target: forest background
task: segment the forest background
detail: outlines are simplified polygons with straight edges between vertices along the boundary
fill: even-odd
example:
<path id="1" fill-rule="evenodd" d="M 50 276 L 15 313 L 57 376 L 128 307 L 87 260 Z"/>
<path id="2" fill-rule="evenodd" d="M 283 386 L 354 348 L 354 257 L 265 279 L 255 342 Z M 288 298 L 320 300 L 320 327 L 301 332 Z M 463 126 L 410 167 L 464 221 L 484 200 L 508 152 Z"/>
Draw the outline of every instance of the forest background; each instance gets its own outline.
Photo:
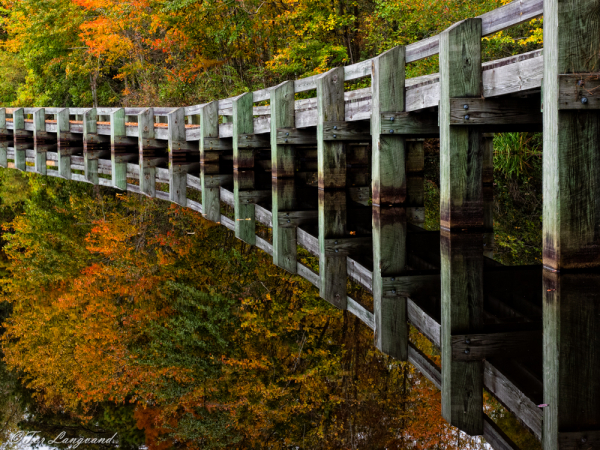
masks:
<path id="1" fill-rule="evenodd" d="M 0 169 L 0 215 L 2 222 L 2 353 L 2 440 L 18 428 L 52 433 L 65 427 L 82 435 L 105 436 L 119 430 L 121 448 L 283 448 L 480 448 L 479 440 L 465 441 L 440 418 L 439 393 L 408 365 L 389 360 L 372 348 L 372 333 L 350 316 L 328 306 L 308 284 L 273 267 L 268 258 L 190 212 L 149 199 L 32 175 L 22 176 Z M 225 98 L 367 59 L 398 45 L 404 45 L 432 36 L 455 22 L 502 6 L 504 0 L 274 0 L 0 0 L 0 105 L 62 107 L 119 106 L 184 106 Z M 509 134 L 495 138 L 496 194 L 496 257 L 504 263 L 534 263 L 540 260 L 541 150 L 539 135 Z M 483 40 L 485 61 L 542 47 L 541 19 Z M 427 210 L 429 228 L 435 228 L 438 190 L 436 141 L 428 142 Z M 537 444 L 489 398 L 490 412 L 524 448 L 536 448 Z M 407 66 L 407 77 L 437 72 L 436 56 Z M 413 331 L 412 338 L 435 360 L 437 352 Z M 347 88 L 368 87 L 368 78 Z"/>

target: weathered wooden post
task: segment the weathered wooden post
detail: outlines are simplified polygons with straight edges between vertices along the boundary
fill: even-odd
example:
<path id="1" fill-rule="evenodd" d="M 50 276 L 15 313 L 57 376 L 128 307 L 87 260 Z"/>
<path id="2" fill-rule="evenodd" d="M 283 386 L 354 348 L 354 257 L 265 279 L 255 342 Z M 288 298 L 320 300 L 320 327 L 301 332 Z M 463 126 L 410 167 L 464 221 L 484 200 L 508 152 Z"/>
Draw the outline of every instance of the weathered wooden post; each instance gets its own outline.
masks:
<path id="1" fill-rule="evenodd" d="M 344 68 L 340 67 L 332 69 L 317 79 L 317 112 L 318 116 L 317 133 L 319 208 L 318 221 L 319 225 L 320 275 L 321 281 L 320 296 L 342 310 L 347 308 L 347 249 L 340 248 L 341 241 L 347 234 L 347 220 L 346 214 L 347 206 L 346 191 L 346 155 L 343 142 L 325 139 L 325 125 L 329 122 L 345 122 L 344 83 Z"/>
<path id="2" fill-rule="evenodd" d="M 187 174 L 194 168 L 199 166 L 199 150 L 196 146 L 196 152 L 188 161 L 188 153 L 189 149 L 186 141 L 185 118 L 185 112 L 184 108 L 179 108 L 167 114 L 168 122 L 169 179 L 170 184 L 169 195 L 170 201 L 185 207 L 187 204 Z"/>
<path id="3" fill-rule="evenodd" d="M 99 167 L 99 158 L 110 155 L 110 151 L 106 146 L 108 140 L 106 136 L 100 136 L 97 132 L 97 127 L 98 117 L 96 108 L 91 108 L 84 111 L 82 119 L 83 121 L 83 134 L 84 156 L 84 169 L 86 181 L 95 185 L 99 184 L 99 177 L 98 173 Z"/>
<path id="4" fill-rule="evenodd" d="M 251 195 L 252 191 L 255 187 L 254 158 L 254 152 L 240 147 L 240 136 L 254 133 L 253 114 L 253 96 L 251 92 L 240 95 L 233 100 L 233 148 L 234 170 L 234 198 L 235 220 L 235 233 L 236 237 L 251 245 L 255 245 L 256 241 L 255 234 L 255 209 L 254 200 Z"/>
<path id="5" fill-rule="evenodd" d="M 46 143 L 48 136 L 46 130 L 45 115 L 46 117 L 45 108 L 37 108 L 33 113 L 34 142 L 35 158 L 35 171 L 39 174 L 46 175 L 47 171 L 47 164 L 46 157 L 47 147 Z"/>
<path id="6" fill-rule="evenodd" d="M 157 165 L 169 161 L 165 154 L 168 144 L 164 141 L 155 140 L 155 117 L 153 108 L 147 108 L 138 114 L 138 141 L 139 163 L 139 180 L 141 193 L 152 198 L 156 196 L 156 169 Z"/>
<path id="7" fill-rule="evenodd" d="M 138 145 L 139 140 L 135 141 L 126 137 L 126 116 L 124 108 L 120 108 L 115 111 L 112 111 L 110 115 L 111 145 L 111 168 L 112 186 L 122 190 L 127 190 L 127 162 L 136 158 L 136 155 L 128 154 L 126 148 L 134 144 Z"/>
<path id="8" fill-rule="evenodd" d="M 200 147 L 201 180 L 202 194 L 202 212 L 205 219 L 215 222 L 220 222 L 221 213 L 220 210 L 220 165 L 219 163 L 220 151 L 211 151 L 210 140 L 221 143 L 218 139 L 219 135 L 219 126 L 218 101 L 214 101 L 205 105 L 201 108 L 200 121 L 201 128 Z"/>
<path id="9" fill-rule="evenodd" d="M 56 115 L 57 121 L 57 141 L 58 147 L 57 152 L 58 162 L 57 160 L 58 169 L 58 173 L 61 178 L 70 179 L 72 178 L 71 164 L 71 157 L 75 152 L 79 152 L 83 150 L 82 145 L 82 135 L 75 135 L 70 132 L 70 113 L 68 108 L 65 108 L 58 111 Z M 75 146 L 71 145 L 75 142 Z M 85 128 L 85 121 L 84 123 L 84 130 Z"/>
<path id="10" fill-rule="evenodd" d="M 400 289 L 396 286 L 397 278 L 405 268 L 406 252 L 406 211 L 403 207 L 407 200 L 406 155 L 406 140 L 403 136 L 392 133 L 382 134 L 382 113 L 404 111 L 405 65 L 405 47 L 396 47 L 373 59 L 372 68 L 372 106 L 371 127 L 373 155 L 372 159 L 373 223 L 373 287 L 375 334 L 375 345 L 381 351 L 403 361 L 408 358 L 407 298 L 400 295 Z"/>
<path id="11" fill-rule="evenodd" d="M 600 112 L 597 101 L 590 101 L 597 96 L 597 73 L 600 69 L 600 0 L 561 1 L 557 0 L 544 0 L 544 64 L 543 87 L 543 170 L 544 201 L 543 208 L 543 264 L 556 270 L 600 266 L 600 183 L 597 176 L 600 171 L 600 154 L 598 150 L 598 137 L 600 133 Z"/>
<path id="12" fill-rule="evenodd" d="M 22 171 L 26 171 L 26 151 L 29 139 L 28 133 L 25 129 L 24 108 L 13 109 L 13 125 L 14 147 L 14 162 L 15 168 Z"/>
<path id="13" fill-rule="evenodd" d="M 482 182 L 483 150 L 482 133 L 478 128 L 467 125 L 451 125 L 451 98 L 482 97 L 481 51 L 482 19 L 468 19 L 452 26 L 440 34 L 440 89 L 439 120 L 440 126 L 441 240 L 442 323 L 441 330 L 442 358 L 442 415 L 450 424 L 471 435 L 481 435 L 483 431 L 483 374 L 482 361 L 454 361 L 452 354 L 452 336 L 480 330 L 483 304 L 483 238 L 481 234 L 461 233 L 465 231 L 477 231 L 481 233 L 483 229 L 483 197 Z M 468 116 L 468 104 L 464 111 L 466 121 Z"/>
<path id="14" fill-rule="evenodd" d="M 289 217 L 289 213 L 297 208 L 294 177 L 295 173 L 294 161 L 295 153 L 293 146 L 279 143 L 277 137 L 277 129 L 282 128 L 293 128 L 295 124 L 295 113 L 294 108 L 295 100 L 294 81 L 286 81 L 272 90 L 270 94 L 271 118 L 271 168 L 273 180 L 272 187 L 272 219 L 273 241 L 273 263 L 291 273 L 297 273 L 297 232 L 296 223 L 293 223 L 293 217 Z M 282 217 L 287 212 L 288 218 Z"/>
<path id="15" fill-rule="evenodd" d="M 573 449 L 590 450 L 600 448 L 600 346 L 600 277 L 597 273 L 561 274 L 548 270 L 544 270 L 543 337 L 544 367 L 543 374 L 544 398 L 543 443 L 544 450 L 558 450 Z"/>

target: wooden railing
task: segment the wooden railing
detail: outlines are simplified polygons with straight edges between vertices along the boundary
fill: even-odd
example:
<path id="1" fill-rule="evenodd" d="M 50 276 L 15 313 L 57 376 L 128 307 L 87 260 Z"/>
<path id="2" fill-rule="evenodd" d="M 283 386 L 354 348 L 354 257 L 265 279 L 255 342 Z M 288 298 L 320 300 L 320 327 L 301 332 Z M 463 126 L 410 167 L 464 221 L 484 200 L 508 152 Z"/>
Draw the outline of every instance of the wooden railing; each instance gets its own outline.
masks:
<path id="1" fill-rule="evenodd" d="M 517 448 L 482 411 L 484 387 L 512 412 L 540 439 L 544 436 L 544 449 L 555 448 L 554 442 L 570 442 L 578 436 L 559 431 L 556 407 L 547 409 L 544 422 L 535 367 L 502 362 L 496 357 L 540 342 L 542 288 L 529 290 L 520 305 L 494 292 L 492 304 L 524 320 L 517 326 L 498 320 L 492 332 L 482 330 L 491 287 L 520 279 L 519 290 L 542 278 L 542 268 L 506 268 L 489 259 L 493 242 L 493 133 L 513 131 L 544 131 L 545 185 L 544 264 L 554 269 L 600 266 L 599 236 L 593 229 L 599 214 L 592 199 L 600 197 L 600 186 L 589 174 L 600 169 L 591 137 L 598 121 L 597 69 L 598 49 L 598 0 L 579 0 L 559 11 L 559 0 L 520 0 L 476 18 L 457 23 L 443 33 L 404 47 L 397 47 L 373 59 L 232 98 L 181 108 L 0 108 L 0 162 L 0 166 L 117 188 L 177 203 L 229 228 L 237 237 L 272 255 L 275 264 L 310 281 L 327 301 L 352 313 L 374 330 L 376 347 L 388 355 L 411 362 L 442 391 L 443 417 L 467 434 L 482 435 L 497 449 Z M 481 64 L 481 38 L 541 16 L 546 8 L 545 24 L 554 28 L 545 52 L 540 50 Z M 423 138 L 440 137 L 441 233 L 424 231 L 424 159 Z M 442 350 L 442 370 L 407 340 L 409 322 Z M 440 54 L 440 73 L 405 80 L 405 64 Z M 347 296 L 348 278 L 373 294 L 373 311 Z M 298 245 L 319 258 L 319 274 L 297 261 Z M 371 76 L 371 88 L 344 91 L 344 82 Z M 256 221 L 272 229 L 271 243 L 256 234 Z M 578 130 L 571 118 L 584 117 L 590 127 Z M 316 90 L 316 98 L 296 100 L 294 94 Z M 584 23 L 594 31 L 579 35 L 574 27 Z M 560 220 L 571 221 L 571 232 L 556 228 Z M 188 198 L 187 189 L 201 192 L 201 202 Z M 552 387 L 562 384 L 561 374 L 546 373 L 543 377 L 557 377 Z M 590 193 L 584 205 L 579 197 L 578 190 Z M 223 205 L 233 210 L 233 215 L 222 214 Z M 522 384 L 518 374 L 535 382 Z M 587 434 L 599 439 L 597 430 Z"/>

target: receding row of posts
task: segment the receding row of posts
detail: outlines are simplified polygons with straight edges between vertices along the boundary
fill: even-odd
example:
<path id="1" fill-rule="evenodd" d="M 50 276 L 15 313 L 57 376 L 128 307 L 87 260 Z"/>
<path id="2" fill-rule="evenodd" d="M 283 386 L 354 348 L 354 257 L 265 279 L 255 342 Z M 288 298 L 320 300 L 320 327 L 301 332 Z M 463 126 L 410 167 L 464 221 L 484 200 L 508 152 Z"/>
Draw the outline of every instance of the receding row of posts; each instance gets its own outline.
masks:
<path id="1" fill-rule="evenodd" d="M 73 132 L 68 107 L 55 112 L 56 138 L 46 131 L 46 110 L 40 107 L 33 112 L 33 132 L 26 131 L 24 108 L 12 109 L 12 133 L 7 130 L 6 110 L 0 107 L 0 166 L 7 167 L 8 146 L 14 147 L 14 167 L 25 172 L 28 149 L 35 149 L 35 172 L 47 175 L 47 152 L 56 151 L 59 177 L 72 180 L 71 157 L 83 153 L 85 181 L 99 184 L 99 160 L 111 158 L 111 186 L 127 190 L 128 163 L 138 161 L 140 193 L 156 197 L 157 167 L 169 165 L 169 200 L 186 207 L 188 174 L 200 175 L 203 217 L 215 222 L 221 221 L 221 187 L 233 184 L 235 236 L 249 244 L 256 244 L 257 204 L 270 201 L 273 263 L 291 273 L 298 273 L 298 227 L 318 227 L 319 295 L 336 307 L 347 310 L 348 255 L 372 250 L 372 277 L 374 340 L 377 349 L 404 362 L 410 358 L 408 302 L 412 294 L 426 285 L 440 285 L 442 414 L 449 423 L 471 435 L 484 434 L 483 395 L 485 350 L 472 351 L 472 340 L 498 347 L 507 336 L 513 345 L 530 345 L 522 335 L 508 330 L 490 332 L 484 325 L 484 273 L 493 255 L 493 133 L 524 127 L 502 116 L 502 101 L 514 109 L 515 98 L 484 99 L 482 68 L 482 18 L 462 20 L 439 35 L 440 91 L 438 112 L 406 113 L 406 47 L 396 47 L 372 59 L 370 128 L 356 121 L 346 121 L 345 68 L 335 68 L 316 79 L 317 129 L 296 128 L 295 81 L 287 81 L 269 90 L 270 133 L 255 133 L 253 92 L 234 97 L 222 112 L 219 100 L 197 107 L 190 122 L 199 126 L 199 142 L 187 140 L 185 108 L 159 112 L 147 107 L 137 114 L 138 139 L 128 137 L 125 108 L 110 111 L 110 136 L 98 134 L 98 108 L 87 108 L 81 115 L 81 133 Z M 600 115 L 594 101 L 565 101 L 582 93 L 600 69 L 600 0 L 544 0 L 543 156 L 544 372 L 544 416 L 542 437 L 545 450 L 600 447 L 600 308 L 598 282 L 591 274 L 565 272 L 595 269 L 600 265 Z M 409 262 L 410 233 L 423 228 L 424 216 L 424 137 L 440 137 L 440 259 L 436 269 L 416 273 Z M 299 175 L 299 159 L 316 154 L 316 181 L 311 184 Z M 355 201 L 355 190 L 370 186 L 370 203 Z M 168 123 L 168 138 L 157 139 L 157 116 Z M 365 211 L 370 215 L 372 234 L 359 231 Z M 231 137 L 220 136 L 220 122 L 232 125 Z M 525 102 L 523 117 L 531 113 L 530 104 Z M 358 178 L 355 169 L 363 167 L 365 172 Z"/>

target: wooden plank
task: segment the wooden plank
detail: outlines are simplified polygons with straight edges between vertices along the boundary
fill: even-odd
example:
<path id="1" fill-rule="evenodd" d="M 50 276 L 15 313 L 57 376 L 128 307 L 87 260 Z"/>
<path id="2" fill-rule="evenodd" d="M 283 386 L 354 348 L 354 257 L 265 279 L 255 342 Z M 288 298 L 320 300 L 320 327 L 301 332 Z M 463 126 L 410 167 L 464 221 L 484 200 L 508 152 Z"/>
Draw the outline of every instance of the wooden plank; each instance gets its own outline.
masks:
<path id="1" fill-rule="evenodd" d="M 543 379 L 544 393 L 543 402 L 549 406 L 544 408 L 542 442 L 545 450 L 597 448 L 600 426 L 600 342 L 600 277 L 594 273 L 561 273 L 544 269 L 543 278 L 543 321 L 544 325 L 543 346 Z M 577 434 L 573 435 L 562 433 L 587 432 L 586 442 L 576 441 Z"/>
<path id="2" fill-rule="evenodd" d="M 484 414 L 483 419 L 483 438 L 491 445 L 494 450 L 521 450 L 496 424 L 488 415 Z"/>
<path id="3" fill-rule="evenodd" d="M 328 141 L 358 141 L 362 142 L 371 140 L 369 125 L 357 122 L 333 121 L 323 123 L 323 140 Z"/>
<path id="4" fill-rule="evenodd" d="M 273 178 L 272 183 L 272 214 L 278 220 L 272 220 L 273 242 L 273 263 L 291 273 L 296 273 L 297 267 L 297 225 L 303 223 L 302 216 L 300 216 L 288 211 L 297 207 L 295 180 L 292 178 Z M 316 210 L 313 216 L 316 222 Z"/>
<path id="5" fill-rule="evenodd" d="M 320 288 L 320 279 L 319 275 L 301 263 L 297 263 L 297 274 L 305 279 L 314 285 L 315 287 Z"/>
<path id="6" fill-rule="evenodd" d="M 347 281 L 346 258 L 344 254 L 327 252 L 327 245 L 335 238 L 343 239 L 347 235 L 346 224 L 346 215 L 347 211 L 345 190 L 323 190 L 319 189 L 319 237 L 318 242 L 319 270 L 321 281 L 320 296 L 335 306 L 341 309 L 346 309 L 347 303 Z"/>
<path id="7" fill-rule="evenodd" d="M 370 328 L 374 329 L 375 324 L 374 322 L 374 318 L 373 314 L 353 299 L 347 296 L 347 305 L 348 311 L 352 313 Z"/>
<path id="8" fill-rule="evenodd" d="M 333 238 L 324 240 L 324 252 L 328 255 L 335 256 L 339 256 L 343 255 L 346 256 L 353 252 L 360 251 L 367 248 L 370 248 L 372 244 L 372 238 L 370 236 L 366 237 Z"/>
<path id="9" fill-rule="evenodd" d="M 456 361 L 475 361 L 489 358 L 500 355 L 506 356 L 511 353 L 515 354 L 526 349 L 541 345 L 541 340 L 542 334 L 540 329 L 533 331 L 516 331 L 493 333 L 460 334 L 451 336 L 452 350 L 452 358 Z"/>
<path id="10" fill-rule="evenodd" d="M 411 324 L 437 347 L 441 347 L 441 325 L 419 307 L 413 300 L 409 298 L 407 303 L 408 319 Z"/>
<path id="11" fill-rule="evenodd" d="M 483 227 L 482 154 L 481 131 L 474 127 L 459 127 L 451 126 L 451 98 L 481 97 L 481 19 L 467 19 L 449 28 L 441 34 L 440 49 L 440 211 L 441 227 L 452 230 L 475 229 Z"/>
<path id="12" fill-rule="evenodd" d="M 522 392 L 508 379 L 488 361 L 484 361 L 484 387 L 489 392 L 520 420 L 524 424 L 529 428 L 538 439 L 541 439 L 543 413 L 541 408 L 538 408 L 536 404 Z"/>
<path id="13" fill-rule="evenodd" d="M 301 225 L 314 224 L 318 223 L 318 210 L 298 211 L 285 211 L 279 210 L 277 217 L 277 221 L 280 227 L 287 227 L 287 228 L 300 226 Z"/>
<path id="14" fill-rule="evenodd" d="M 298 228 L 297 233 L 297 244 L 309 251 L 313 256 L 319 256 L 319 239 L 311 235 L 311 234 L 300 228 Z"/>
<path id="15" fill-rule="evenodd" d="M 411 342 L 408 342 L 408 361 L 420 371 L 433 385 L 439 389 L 441 389 L 442 385 L 441 372 L 439 367 L 432 361 Z"/>
<path id="16" fill-rule="evenodd" d="M 543 234 L 544 238 L 543 259 L 544 266 L 556 269 L 567 269 L 600 266 L 600 235 L 597 231 L 600 226 L 600 185 L 597 181 L 597 175 L 600 170 L 600 155 L 597 144 L 600 133 L 600 110 L 559 110 L 560 90 L 560 74 L 577 74 L 596 73 L 600 65 L 600 55 L 597 50 L 600 46 L 600 19 L 598 15 L 598 0 L 581 0 L 575 3 L 556 0 L 545 0 L 544 5 L 544 84 L 543 94 L 544 116 L 544 162 L 543 181 L 544 191 Z"/>
<path id="17" fill-rule="evenodd" d="M 457 361 L 453 358 L 452 335 L 459 333 L 473 333 L 480 332 L 483 324 L 483 272 L 482 235 L 464 233 L 460 234 L 442 231 L 440 236 L 441 240 L 441 310 L 442 396 L 442 416 L 452 425 L 470 435 L 481 435 L 483 431 L 482 411 L 483 407 L 483 367 L 481 361 Z"/>
<path id="18" fill-rule="evenodd" d="M 253 149 L 261 149 L 270 148 L 271 144 L 270 136 L 267 134 L 239 134 L 238 137 L 238 149 L 242 149 L 246 150 Z"/>
<path id="19" fill-rule="evenodd" d="M 317 79 L 317 113 L 318 117 L 317 130 L 318 174 L 318 185 L 320 189 L 331 188 L 342 188 L 346 186 L 346 155 L 344 142 L 325 141 L 325 128 L 327 122 L 339 122 L 345 120 L 344 85 L 344 72 L 342 67 L 332 69 Z"/>
<path id="20" fill-rule="evenodd" d="M 270 210 L 259 205 L 255 205 L 255 219 L 260 223 L 270 228 L 272 228 L 272 214 Z"/>
<path id="21" fill-rule="evenodd" d="M 204 151 L 229 151 L 233 150 L 233 144 L 231 138 L 219 138 L 215 136 L 205 136 L 203 140 L 202 139 Z M 214 111 L 215 107 L 212 102 L 202 107 L 205 111 L 207 107 L 211 112 L 211 114 L 216 115 L 217 119 L 217 131 L 212 130 L 212 134 L 216 134 L 218 137 L 218 113 Z"/>
<path id="22" fill-rule="evenodd" d="M 125 190 L 127 189 L 127 182 L 126 178 L 127 166 L 127 162 L 119 158 L 123 150 L 118 139 L 122 137 L 126 137 L 126 129 L 125 125 L 126 119 L 124 108 L 120 108 L 110 112 L 111 160 L 111 172 L 112 186 L 118 189 Z"/>
<path id="23" fill-rule="evenodd" d="M 558 110 L 596 110 L 600 109 L 600 97 L 599 93 L 600 87 L 600 75 L 597 71 L 596 73 L 574 74 L 559 74 L 559 101 Z"/>
<path id="24" fill-rule="evenodd" d="M 106 151 L 100 151 L 101 144 L 98 138 L 97 131 L 97 112 L 96 107 L 83 111 L 82 118 L 83 124 L 82 129 L 83 135 L 84 155 L 85 177 L 86 181 L 97 186 L 99 184 L 98 167 L 98 158 L 102 155 L 103 157 Z M 69 124 L 69 130 L 71 129 Z"/>
<path id="25" fill-rule="evenodd" d="M 421 136 L 426 136 L 437 137 L 439 133 L 438 119 L 437 114 L 425 113 L 403 112 L 382 112 L 380 120 L 381 128 L 380 133 L 386 135 L 394 135 L 401 134 L 408 135 L 412 137 Z"/>
<path id="26" fill-rule="evenodd" d="M 587 431 L 563 432 L 558 433 L 558 445 L 561 450 L 593 450 L 600 447 L 600 430 L 591 430 Z"/>
<path id="27" fill-rule="evenodd" d="M 255 239 L 256 239 L 256 246 L 268 254 L 271 255 L 273 254 L 273 247 L 270 243 L 259 236 L 257 235 Z"/>
<path id="28" fill-rule="evenodd" d="M 504 98 L 500 99 L 464 98 L 450 98 L 450 125 L 488 125 L 537 124 L 542 123 L 542 116 L 538 103 L 522 99 Z"/>
<path id="29" fill-rule="evenodd" d="M 292 123 L 292 127 L 282 128 L 278 128 L 276 131 L 276 139 L 278 145 L 316 145 L 317 143 L 316 132 L 310 129 L 294 128 Z M 272 130 L 271 136 L 273 136 L 273 132 Z"/>
<path id="30" fill-rule="evenodd" d="M 8 168 L 8 147 L 10 143 L 10 141 L 6 140 L 0 140 L 0 167 L 7 168 Z"/>

